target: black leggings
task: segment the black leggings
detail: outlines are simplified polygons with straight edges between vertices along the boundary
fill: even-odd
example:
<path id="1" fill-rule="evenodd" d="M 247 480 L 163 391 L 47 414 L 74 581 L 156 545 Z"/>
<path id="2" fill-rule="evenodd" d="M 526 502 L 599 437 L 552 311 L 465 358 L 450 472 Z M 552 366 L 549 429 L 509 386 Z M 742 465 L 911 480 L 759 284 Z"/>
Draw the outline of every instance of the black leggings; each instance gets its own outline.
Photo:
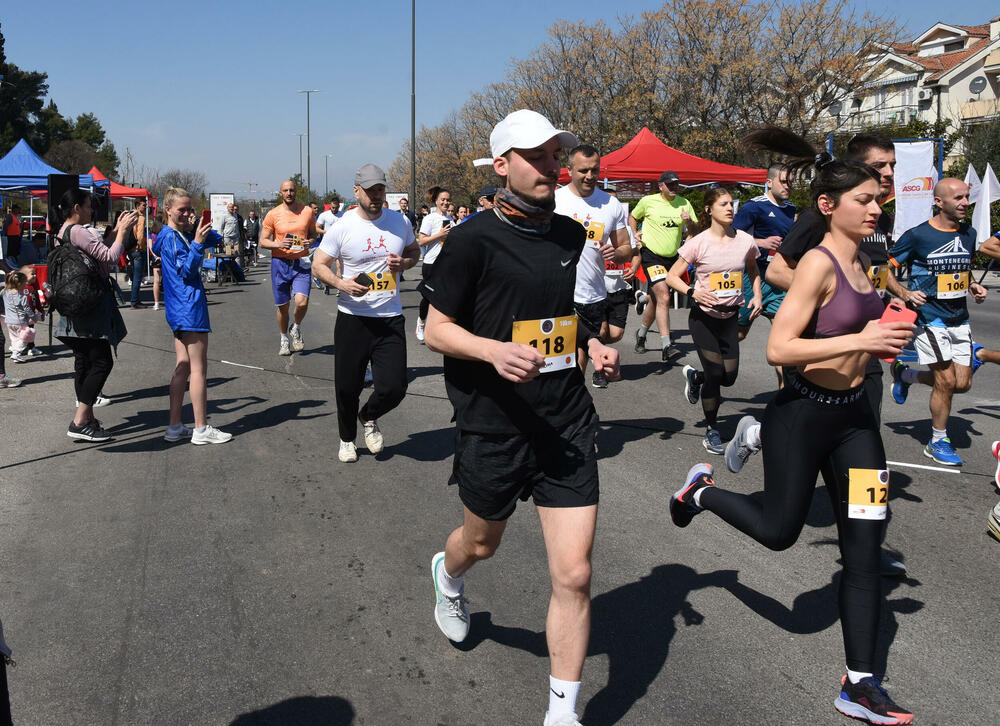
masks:
<path id="1" fill-rule="evenodd" d="M 422 295 L 419 307 L 419 320 L 426 321 L 429 309 L 429 300 Z M 429 279 L 434 264 L 423 263 L 422 268 L 422 278 L 425 282 Z"/>
<path id="2" fill-rule="evenodd" d="M 712 317 L 695 305 L 691 310 L 689 316 L 689 327 L 702 367 L 700 375 L 702 384 L 701 397 L 704 414 L 708 426 L 715 427 L 720 401 L 721 387 L 731 387 L 738 377 L 739 356 L 738 339 L 738 317 L 734 315 L 723 319 Z"/>
<path id="3" fill-rule="evenodd" d="M 111 347 L 108 341 L 101 339 L 70 337 L 60 337 L 59 340 L 69 347 L 74 353 L 75 376 L 74 381 L 77 401 L 89 405 L 93 405 L 110 374 L 114 364 Z"/>
<path id="4" fill-rule="evenodd" d="M 876 640 L 881 606 L 881 588 L 879 566 L 882 520 L 848 517 L 848 477 L 850 468 L 884 470 L 886 465 L 883 445 L 870 405 L 861 387 L 847 391 L 826 391 L 791 373 L 788 385 L 768 404 L 761 432 L 763 446 L 764 492 L 749 496 L 708 486 L 700 495 L 701 505 L 768 548 L 781 551 L 795 543 L 804 525 L 818 474 L 822 471 L 835 515 L 843 570 L 839 591 L 839 607 L 848 669 L 874 673 Z"/>
<path id="5" fill-rule="evenodd" d="M 385 317 L 367 317 L 338 312 L 334 333 L 335 359 L 335 389 L 340 439 L 344 441 L 354 441 L 357 431 L 360 399 L 367 365 L 371 363 L 374 383 L 372 394 L 359 413 L 367 422 L 376 420 L 396 407 L 404 398 L 407 387 L 405 324 L 403 316 Z"/>

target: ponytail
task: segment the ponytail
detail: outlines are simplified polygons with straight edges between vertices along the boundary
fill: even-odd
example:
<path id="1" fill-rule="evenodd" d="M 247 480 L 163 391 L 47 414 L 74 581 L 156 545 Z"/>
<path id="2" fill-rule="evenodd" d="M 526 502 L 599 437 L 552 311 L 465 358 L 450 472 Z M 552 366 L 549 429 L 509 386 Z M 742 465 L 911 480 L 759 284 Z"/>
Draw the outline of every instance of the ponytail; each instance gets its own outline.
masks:
<path id="1" fill-rule="evenodd" d="M 57 230 L 63 226 L 68 218 L 71 216 L 76 205 L 84 206 L 89 198 L 93 204 L 92 196 L 90 192 L 79 188 L 71 188 L 64 193 L 55 206 L 54 213 L 54 218 L 56 222 L 55 229 Z"/>

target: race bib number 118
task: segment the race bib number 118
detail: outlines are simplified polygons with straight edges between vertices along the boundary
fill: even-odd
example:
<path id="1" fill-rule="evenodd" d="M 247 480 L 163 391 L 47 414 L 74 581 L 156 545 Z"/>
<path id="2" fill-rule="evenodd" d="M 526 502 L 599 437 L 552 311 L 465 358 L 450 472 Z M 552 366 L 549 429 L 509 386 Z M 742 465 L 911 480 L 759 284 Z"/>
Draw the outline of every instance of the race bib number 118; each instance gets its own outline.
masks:
<path id="1" fill-rule="evenodd" d="M 535 320 L 517 321 L 513 322 L 512 337 L 513 342 L 529 345 L 539 351 L 545 358 L 541 372 L 542 374 L 573 367 L 576 362 L 576 343 L 577 317 L 572 315 L 560 317 Z"/>

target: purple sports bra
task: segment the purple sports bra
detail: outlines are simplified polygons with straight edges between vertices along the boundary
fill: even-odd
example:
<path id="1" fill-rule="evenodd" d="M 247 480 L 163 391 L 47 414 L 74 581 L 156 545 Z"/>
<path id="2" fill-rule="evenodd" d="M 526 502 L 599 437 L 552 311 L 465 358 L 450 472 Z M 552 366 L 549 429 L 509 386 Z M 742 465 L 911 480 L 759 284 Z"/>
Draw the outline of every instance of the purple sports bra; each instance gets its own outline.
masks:
<path id="1" fill-rule="evenodd" d="M 824 338 L 856 333 L 862 330 L 869 321 L 881 318 L 884 310 L 884 303 L 873 287 L 869 292 L 863 293 L 856 291 L 847 278 L 833 253 L 824 247 L 816 247 L 826 254 L 833 262 L 836 275 L 836 287 L 833 295 L 828 302 L 816 310 L 802 337 Z"/>

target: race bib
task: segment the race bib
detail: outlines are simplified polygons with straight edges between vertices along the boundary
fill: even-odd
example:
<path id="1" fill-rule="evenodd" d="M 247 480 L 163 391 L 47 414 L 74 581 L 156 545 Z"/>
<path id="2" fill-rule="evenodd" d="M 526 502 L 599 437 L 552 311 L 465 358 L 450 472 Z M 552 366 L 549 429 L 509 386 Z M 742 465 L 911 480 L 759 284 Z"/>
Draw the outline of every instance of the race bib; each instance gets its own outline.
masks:
<path id="1" fill-rule="evenodd" d="M 604 224 L 593 220 L 582 222 L 585 229 L 587 237 L 587 245 L 598 250 L 602 243 L 605 228 Z"/>
<path id="2" fill-rule="evenodd" d="M 547 373 L 573 367 L 576 362 L 576 343 L 577 321 L 576 315 L 524 321 L 513 322 L 512 342 L 529 345 L 539 351 L 545 358 L 541 373 Z"/>
<path id="3" fill-rule="evenodd" d="M 880 294 L 885 293 L 889 271 L 888 265 L 878 265 L 876 266 L 870 266 L 868 270 L 868 276 L 875 290 Z"/>
<path id="4" fill-rule="evenodd" d="M 741 294 L 743 285 L 742 276 L 742 271 L 729 271 L 725 272 L 720 272 L 710 273 L 709 278 L 709 285 L 710 291 L 714 293 L 717 298 L 728 298 L 737 296 Z"/>
<path id="5" fill-rule="evenodd" d="M 850 468 L 848 478 L 848 517 L 854 519 L 885 520 L 887 511 L 889 474 L 888 470 L 862 469 Z"/>
<path id="6" fill-rule="evenodd" d="M 652 265 L 646 267 L 646 272 L 650 282 L 656 282 L 666 278 L 668 272 L 667 268 L 661 265 Z"/>
<path id="7" fill-rule="evenodd" d="M 302 252 L 305 248 L 305 239 L 299 235 L 291 234 L 286 234 L 284 239 L 291 243 L 291 247 L 287 250 L 290 252 Z"/>
<path id="8" fill-rule="evenodd" d="M 369 300 L 374 300 L 394 297 L 397 293 L 397 284 L 394 274 L 387 270 L 381 272 L 371 273 L 372 283 L 370 286 L 370 290 L 364 297 Z"/>
<path id="9" fill-rule="evenodd" d="M 609 276 L 622 276 L 629 270 L 630 266 L 629 262 L 620 263 L 613 260 L 605 260 L 605 274 Z"/>
<path id="10" fill-rule="evenodd" d="M 964 272 L 940 274 L 937 277 L 937 299 L 955 299 L 964 297 L 969 292 L 969 283 L 970 275 L 969 271 L 962 271 Z"/>

